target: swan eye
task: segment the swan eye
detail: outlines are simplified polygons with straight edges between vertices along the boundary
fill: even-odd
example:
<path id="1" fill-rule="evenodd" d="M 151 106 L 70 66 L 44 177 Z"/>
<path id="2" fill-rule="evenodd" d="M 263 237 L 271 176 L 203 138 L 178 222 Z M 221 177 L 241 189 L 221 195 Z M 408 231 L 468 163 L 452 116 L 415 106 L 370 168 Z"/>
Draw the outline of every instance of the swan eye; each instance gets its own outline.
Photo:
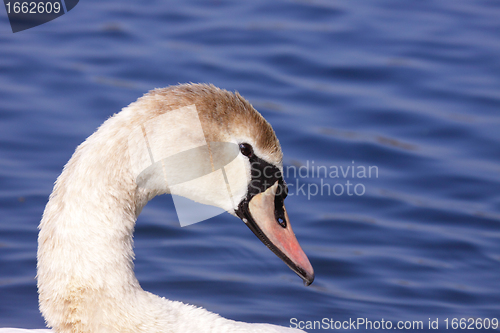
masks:
<path id="1" fill-rule="evenodd" d="M 253 149 L 251 145 L 246 143 L 241 143 L 239 146 L 241 152 L 244 156 L 251 157 L 253 154 Z"/>

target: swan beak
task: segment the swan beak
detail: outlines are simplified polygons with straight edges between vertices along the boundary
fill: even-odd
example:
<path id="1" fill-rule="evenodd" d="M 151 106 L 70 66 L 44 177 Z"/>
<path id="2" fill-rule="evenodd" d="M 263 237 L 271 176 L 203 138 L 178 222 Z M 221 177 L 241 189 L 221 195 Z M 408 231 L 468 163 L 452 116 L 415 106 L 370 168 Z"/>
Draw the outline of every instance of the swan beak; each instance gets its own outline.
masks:
<path id="1" fill-rule="evenodd" d="M 262 242 L 280 258 L 297 274 L 302 278 L 306 286 L 310 285 L 314 279 L 314 271 L 307 257 L 298 242 L 293 231 L 281 196 L 276 194 L 279 185 L 277 181 L 274 185 L 270 187 L 265 191 L 253 196 L 248 203 L 247 211 L 243 220 L 247 225 Z"/>

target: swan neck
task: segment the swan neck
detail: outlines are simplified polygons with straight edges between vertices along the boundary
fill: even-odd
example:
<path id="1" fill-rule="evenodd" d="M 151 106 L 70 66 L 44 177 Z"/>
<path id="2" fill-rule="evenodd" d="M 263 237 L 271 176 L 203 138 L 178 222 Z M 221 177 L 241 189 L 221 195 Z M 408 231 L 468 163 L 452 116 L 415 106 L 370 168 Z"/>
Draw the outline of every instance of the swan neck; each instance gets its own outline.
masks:
<path id="1" fill-rule="evenodd" d="M 98 131 L 79 146 L 57 180 L 45 210 L 40 226 L 38 256 L 38 281 L 40 308 L 48 324 L 57 332 L 98 332 L 105 331 L 114 332 L 124 318 L 141 317 L 131 313 L 138 301 L 143 303 L 142 310 L 149 304 L 143 301 L 149 297 L 141 288 L 133 272 L 133 232 L 137 216 L 152 195 L 137 189 L 129 167 L 126 131 L 113 130 L 120 128 L 120 118 L 115 116 L 106 122 Z M 116 304 L 123 304 L 120 308 L 116 309 Z M 128 326 L 137 324 L 128 322 Z"/>

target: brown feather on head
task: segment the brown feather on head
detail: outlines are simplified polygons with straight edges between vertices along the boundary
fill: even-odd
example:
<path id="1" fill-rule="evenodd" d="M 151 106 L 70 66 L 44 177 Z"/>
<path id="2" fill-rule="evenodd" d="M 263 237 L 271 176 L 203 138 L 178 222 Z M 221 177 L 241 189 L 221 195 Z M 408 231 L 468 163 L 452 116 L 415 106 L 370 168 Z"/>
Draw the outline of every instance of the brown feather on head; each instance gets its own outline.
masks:
<path id="1" fill-rule="evenodd" d="M 238 92 L 233 93 L 210 84 L 195 84 L 191 83 L 152 90 L 141 98 L 141 102 L 146 102 L 150 105 L 148 109 L 157 111 L 151 117 L 192 104 L 196 106 L 207 142 L 224 141 L 230 138 L 247 138 L 257 151 L 261 153 L 262 157 L 272 164 L 282 166 L 282 151 L 278 140 L 271 126 L 257 110 L 244 98 Z"/>

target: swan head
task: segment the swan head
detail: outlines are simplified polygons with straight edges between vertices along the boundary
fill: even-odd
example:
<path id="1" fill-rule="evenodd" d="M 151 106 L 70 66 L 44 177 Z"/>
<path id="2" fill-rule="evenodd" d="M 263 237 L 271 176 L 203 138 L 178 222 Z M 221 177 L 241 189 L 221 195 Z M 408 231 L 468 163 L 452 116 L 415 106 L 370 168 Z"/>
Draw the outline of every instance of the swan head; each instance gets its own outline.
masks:
<path id="1" fill-rule="evenodd" d="M 308 259 L 295 237 L 284 203 L 287 193 L 287 187 L 283 178 L 282 153 L 279 142 L 270 124 L 241 96 L 211 85 L 187 84 L 153 90 L 125 109 L 136 126 L 129 134 L 129 148 L 132 171 L 140 191 L 145 191 L 148 198 L 163 193 L 171 193 L 179 215 L 176 198 L 186 198 L 202 204 L 218 207 L 241 219 L 261 241 L 303 279 L 305 285 L 310 285 L 314 279 L 314 271 Z"/>

